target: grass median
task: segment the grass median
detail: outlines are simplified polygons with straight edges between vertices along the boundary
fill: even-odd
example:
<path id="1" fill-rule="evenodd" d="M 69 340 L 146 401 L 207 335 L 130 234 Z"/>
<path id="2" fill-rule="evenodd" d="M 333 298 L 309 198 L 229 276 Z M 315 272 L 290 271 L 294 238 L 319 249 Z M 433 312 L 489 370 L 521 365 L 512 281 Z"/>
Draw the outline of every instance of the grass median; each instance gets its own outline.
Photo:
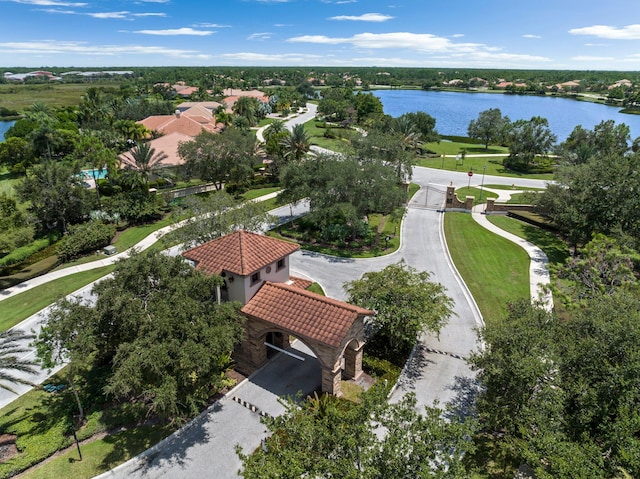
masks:
<path id="1" fill-rule="evenodd" d="M 113 271 L 114 266 L 112 265 L 70 275 L 33 288 L 24 292 L 0 301 L 0 331 L 7 330 L 63 297 L 104 276 Z"/>
<path id="2" fill-rule="evenodd" d="M 474 220 L 469 213 L 446 213 L 444 220 L 444 228 L 448 247 L 454 263 L 477 303 L 485 322 L 499 321 L 506 316 L 508 302 L 518 299 L 530 297 L 529 276 L 529 257 L 521 247 L 485 229 Z"/>

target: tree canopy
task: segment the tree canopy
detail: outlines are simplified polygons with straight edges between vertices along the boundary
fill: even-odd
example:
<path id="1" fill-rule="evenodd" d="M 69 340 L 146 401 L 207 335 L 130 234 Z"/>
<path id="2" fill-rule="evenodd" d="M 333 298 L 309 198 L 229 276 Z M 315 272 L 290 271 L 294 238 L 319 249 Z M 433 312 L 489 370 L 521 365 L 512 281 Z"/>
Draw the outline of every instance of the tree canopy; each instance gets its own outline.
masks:
<path id="1" fill-rule="evenodd" d="M 237 449 L 244 466 L 239 474 L 248 479 L 258 478 L 263 479 L 311 477 L 382 479 L 393 477 L 411 479 L 418 478 L 468 478 L 463 461 L 464 455 L 474 449 L 469 437 L 473 429 L 473 421 L 447 420 L 441 409 L 428 407 L 423 411 L 417 410 L 415 398 L 410 394 L 396 404 L 388 403 L 385 388 L 375 387 L 362 395 L 360 403 L 350 403 L 327 396 L 308 398 L 300 404 L 289 402 L 284 414 L 275 418 L 266 418 L 264 421 L 271 434 L 262 447 L 249 456 Z"/>
<path id="2" fill-rule="evenodd" d="M 479 140 L 485 145 L 485 150 L 488 149 L 489 144 L 503 141 L 510 125 L 510 119 L 506 116 L 503 117 L 499 108 L 493 108 L 480 112 L 477 119 L 470 122 L 468 126 L 468 137 Z"/>
<path id="3" fill-rule="evenodd" d="M 373 337 L 379 343 L 388 343 L 388 348 L 393 352 L 400 351 L 404 352 L 411 349 L 421 334 L 428 331 L 438 333 L 453 313 L 453 301 L 445 293 L 445 289 L 441 284 L 430 281 L 430 273 L 423 271 L 419 271 L 403 262 L 399 262 L 388 266 L 381 271 L 365 273 L 362 278 L 346 284 L 345 288 L 348 294 L 348 301 L 362 307 L 375 311 L 376 315 L 371 318 Z"/>
<path id="4" fill-rule="evenodd" d="M 223 373 L 230 364 L 230 354 L 242 335 L 243 318 L 236 303 L 217 304 L 215 288 L 221 284 L 221 278 L 205 275 L 194 269 L 181 257 L 168 257 L 160 252 L 135 254 L 117 263 L 113 275 L 95 284 L 91 292 L 95 297 L 95 305 L 76 299 L 58 301 L 36 340 L 39 355 L 47 365 L 66 359 L 73 365 L 81 365 L 95 371 L 84 378 L 86 382 L 119 401 L 133 401 L 143 404 L 148 412 L 162 418 L 176 420 L 196 413 L 211 395 L 225 385 Z M 96 375 L 95 370 L 106 370 L 106 374 Z"/>
<path id="5" fill-rule="evenodd" d="M 640 474 L 640 413 L 636 405 L 640 402 L 640 303 L 637 296 L 618 294 L 612 297 L 599 297 L 562 320 L 526 302 L 511 304 L 509 316 L 503 321 L 492 321 L 482 330 L 480 339 L 486 347 L 470 359 L 482 387 L 477 403 L 477 412 L 481 428 L 491 436 L 496 445 L 495 456 L 505 458 L 515 464 L 528 463 L 540 479 L 555 478 L 614 477 L 623 469 L 633 478 Z"/>

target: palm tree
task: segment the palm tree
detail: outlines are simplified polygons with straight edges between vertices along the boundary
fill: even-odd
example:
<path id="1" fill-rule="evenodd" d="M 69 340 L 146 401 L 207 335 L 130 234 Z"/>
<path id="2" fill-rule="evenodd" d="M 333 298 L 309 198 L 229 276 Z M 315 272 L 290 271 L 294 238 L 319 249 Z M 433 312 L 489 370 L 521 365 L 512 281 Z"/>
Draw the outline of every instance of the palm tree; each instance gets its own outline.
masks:
<path id="1" fill-rule="evenodd" d="M 288 136 L 281 141 L 284 148 L 284 154 L 285 158 L 292 158 L 297 161 L 301 160 L 310 149 L 310 141 L 303 124 L 296 124 L 293 128 L 289 136 Z"/>
<path id="2" fill-rule="evenodd" d="M 20 330 L 11 329 L 0 333 L 0 388 L 4 389 L 17 394 L 15 390 L 5 383 L 32 385 L 33 386 L 32 382 L 14 375 L 10 372 L 21 372 L 35 375 L 38 371 L 35 366 L 38 364 L 35 360 L 27 360 L 22 357 L 31 350 L 19 342 L 29 340 L 35 337 L 31 334 L 27 334 Z"/>
<path id="3" fill-rule="evenodd" d="M 232 108 L 234 113 L 239 116 L 246 118 L 249 123 L 249 126 L 254 126 L 257 121 L 257 113 L 258 105 L 259 101 L 255 98 L 247 96 L 242 96 L 237 99 Z"/>
<path id="4" fill-rule="evenodd" d="M 279 133 L 286 131 L 286 126 L 282 120 L 275 120 L 269 124 L 267 128 L 264 131 L 264 142 L 268 142 L 270 137 Z"/>
<path id="5" fill-rule="evenodd" d="M 156 153 L 155 148 L 151 147 L 150 143 L 143 143 L 137 142 L 135 147 L 130 150 L 128 156 L 124 155 L 125 168 L 130 185 L 138 185 L 147 188 L 148 186 L 149 177 L 164 166 L 162 162 L 169 156 L 163 151 Z"/>

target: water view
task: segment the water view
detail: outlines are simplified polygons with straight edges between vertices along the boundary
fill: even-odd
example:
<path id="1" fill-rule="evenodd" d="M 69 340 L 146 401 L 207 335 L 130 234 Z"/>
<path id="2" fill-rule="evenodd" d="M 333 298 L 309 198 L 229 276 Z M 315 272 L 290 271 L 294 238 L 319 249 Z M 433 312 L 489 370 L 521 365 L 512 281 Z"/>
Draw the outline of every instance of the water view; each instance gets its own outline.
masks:
<path id="1" fill-rule="evenodd" d="M 565 140 L 574 128 L 579 125 L 586 129 L 591 129 L 601 121 L 612 119 L 616 124 L 623 123 L 630 127 L 632 140 L 640 135 L 640 116 L 620 113 L 620 108 L 564 98 L 488 93 L 472 93 L 442 92 L 415 90 L 376 90 L 372 93 L 381 100 L 386 114 L 396 117 L 408 112 L 424 111 L 436 119 L 436 129 L 440 134 L 466 136 L 469 121 L 477 119 L 479 112 L 493 108 L 498 108 L 513 121 L 520 119 L 528 120 L 535 115 L 548 119 L 551 130 L 558 136 L 558 142 Z"/>
<path id="2" fill-rule="evenodd" d="M 16 121 L 0 121 L 0 142 L 4 140 L 4 136 L 6 132 L 15 122 Z"/>

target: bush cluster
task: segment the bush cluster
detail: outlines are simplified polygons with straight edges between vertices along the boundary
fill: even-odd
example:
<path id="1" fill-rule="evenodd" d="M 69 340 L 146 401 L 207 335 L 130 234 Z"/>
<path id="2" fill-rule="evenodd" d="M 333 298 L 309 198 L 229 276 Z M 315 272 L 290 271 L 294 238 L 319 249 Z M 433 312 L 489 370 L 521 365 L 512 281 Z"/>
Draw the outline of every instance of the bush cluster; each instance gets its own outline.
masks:
<path id="1" fill-rule="evenodd" d="M 60 241 L 58 248 L 59 257 L 64 261 L 77 257 L 83 254 L 95 251 L 110 244 L 111 240 L 115 234 L 116 230 L 115 225 L 94 221 L 90 221 L 86 223 L 70 226 L 69 233 Z"/>

